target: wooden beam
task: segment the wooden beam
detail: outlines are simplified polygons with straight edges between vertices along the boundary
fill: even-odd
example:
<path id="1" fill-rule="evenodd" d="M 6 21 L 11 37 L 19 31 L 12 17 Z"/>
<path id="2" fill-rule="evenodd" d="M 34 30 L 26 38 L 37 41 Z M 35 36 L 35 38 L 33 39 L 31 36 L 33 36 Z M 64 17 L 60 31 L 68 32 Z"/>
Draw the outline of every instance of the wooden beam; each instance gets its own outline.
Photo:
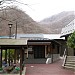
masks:
<path id="1" fill-rule="evenodd" d="M 49 46 L 51 46 L 50 48 L 51 50 L 51 54 L 52 62 L 53 64 L 53 53 L 52 44 Z"/>

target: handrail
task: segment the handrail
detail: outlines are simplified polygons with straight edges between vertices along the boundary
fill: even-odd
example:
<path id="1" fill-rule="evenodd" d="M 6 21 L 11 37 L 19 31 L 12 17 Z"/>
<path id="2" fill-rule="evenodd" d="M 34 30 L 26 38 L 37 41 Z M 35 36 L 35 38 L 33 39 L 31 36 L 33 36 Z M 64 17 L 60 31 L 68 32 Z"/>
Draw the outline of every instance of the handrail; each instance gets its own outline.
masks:
<path id="1" fill-rule="evenodd" d="M 66 53 L 66 48 L 65 48 L 63 56 L 65 57 Z"/>
<path id="2" fill-rule="evenodd" d="M 65 54 L 64 59 L 62 66 L 64 67 L 65 63 L 66 63 L 67 55 L 66 56 Z"/>

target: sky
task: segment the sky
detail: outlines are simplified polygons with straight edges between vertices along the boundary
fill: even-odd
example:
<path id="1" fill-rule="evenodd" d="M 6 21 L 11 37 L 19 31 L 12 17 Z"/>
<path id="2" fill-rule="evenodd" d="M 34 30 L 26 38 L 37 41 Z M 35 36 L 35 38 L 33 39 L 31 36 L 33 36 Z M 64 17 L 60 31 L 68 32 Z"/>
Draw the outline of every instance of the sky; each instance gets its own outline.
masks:
<path id="1" fill-rule="evenodd" d="M 43 20 L 43 19 L 51 16 L 59 13 L 65 11 L 74 11 L 75 9 L 75 0 L 15 0 L 19 2 L 16 2 L 12 3 L 17 6 L 19 7 L 17 8 L 19 8 L 27 13 L 33 20 L 38 21 Z"/>

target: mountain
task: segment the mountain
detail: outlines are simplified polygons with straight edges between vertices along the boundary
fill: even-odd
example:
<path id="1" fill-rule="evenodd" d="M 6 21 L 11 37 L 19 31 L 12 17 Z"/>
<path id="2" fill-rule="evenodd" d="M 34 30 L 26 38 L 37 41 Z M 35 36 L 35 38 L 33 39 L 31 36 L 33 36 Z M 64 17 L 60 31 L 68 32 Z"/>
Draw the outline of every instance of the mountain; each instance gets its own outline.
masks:
<path id="1" fill-rule="evenodd" d="M 58 14 L 52 16 L 43 20 L 39 22 L 41 28 L 42 26 L 47 32 L 48 33 L 53 34 L 57 34 L 61 33 L 62 28 L 69 23 L 74 19 L 75 19 L 75 16 L 74 11 L 66 11 L 62 12 Z"/>
<path id="2" fill-rule="evenodd" d="M 17 25 L 17 31 L 18 35 L 20 32 L 21 34 L 25 33 L 29 34 L 27 33 L 34 33 L 32 34 L 37 33 L 43 33 L 46 31 L 44 30 L 38 25 L 39 24 L 34 21 L 33 20 L 30 16 L 29 18 L 29 15 L 28 15 L 24 12 L 16 7 L 9 7 L 2 9 L 0 12 L 0 36 L 1 36 L 5 35 L 3 36 L 8 35 L 10 34 L 9 26 L 7 25 L 12 23 L 13 24 L 11 28 L 11 34 L 14 34 L 15 34 L 16 30 L 16 23 Z"/>
<path id="3" fill-rule="evenodd" d="M 17 26 L 17 33 L 20 34 L 37 34 L 41 33 L 48 34 L 52 34 L 61 33 L 61 29 L 66 25 L 72 21 L 74 19 L 75 19 L 74 11 L 65 11 L 58 14 L 52 16 L 43 20 L 38 23 L 36 22 L 23 11 L 19 9 L 16 7 L 9 7 L 5 8 L 1 10 L 0 11 L 0 36 L 6 35 L 7 37 L 10 33 L 10 30 L 8 24 L 12 23 L 13 24 L 11 28 L 11 34 L 15 34 L 16 30 L 16 24 Z"/>

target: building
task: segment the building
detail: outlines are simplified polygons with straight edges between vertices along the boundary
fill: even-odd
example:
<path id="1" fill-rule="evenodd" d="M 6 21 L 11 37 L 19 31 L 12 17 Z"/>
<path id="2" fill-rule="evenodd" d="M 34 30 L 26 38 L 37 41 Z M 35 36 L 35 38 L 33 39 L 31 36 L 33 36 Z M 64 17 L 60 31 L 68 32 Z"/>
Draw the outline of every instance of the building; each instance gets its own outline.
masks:
<path id="1" fill-rule="evenodd" d="M 27 50 L 27 39 L 22 40 L 24 39 L 11 39 L 5 38 L 7 39 L 2 38 L 4 39 L 0 39 L 0 68 L 3 68 L 4 65 L 1 63 L 3 63 L 2 54 L 3 56 L 3 51 L 5 51 L 5 56 L 3 57 L 6 65 L 9 65 L 7 69 L 8 71 L 12 70 L 14 67 L 13 65 L 11 68 L 11 62 L 12 64 L 11 59 L 12 55 L 10 53 L 11 50 L 15 51 L 14 52 L 14 60 L 13 58 L 14 62 L 12 63 L 16 64 L 16 60 L 19 60 L 16 58 L 19 58 L 20 62 L 19 61 L 20 65 L 19 68 L 20 66 L 20 75 L 22 75 L 22 71 L 24 67 L 23 64 L 24 66 L 24 52 L 26 48 Z M 10 70 L 9 69 L 10 67 Z"/>
<path id="2" fill-rule="evenodd" d="M 65 39 L 66 38 L 60 38 L 60 34 L 18 34 L 17 37 L 18 38 L 14 40 L 20 39 L 19 40 L 21 39 L 23 41 L 21 42 L 20 40 L 21 44 L 24 40 L 25 41 L 26 38 L 27 40 L 27 44 L 25 44 L 25 51 L 24 49 L 25 53 L 24 51 L 25 59 L 24 57 L 25 63 L 46 63 L 47 58 L 50 58 L 50 63 L 52 63 L 57 60 L 58 60 L 60 56 L 62 56 L 65 49 L 65 41 L 64 43 Z M 14 45 L 13 42 L 14 43 L 13 41 L 12 45 L 11 49 L 12 48 L 14 47 L 15 48 L 13 45 Z M 14 38 L 15 37 L 11 38 L 14 39 Z M 6 42 L 9 43 L 9 42 L 10 41 Z M 1 44 L 3 43 L 1 42 L 0 42 Z M 24 46 L 23 43 L 22 45 Z"/>
<path id="3" fill-rule="evenodd" d="M 50 58 L 50 63 L 51 63 L 59 59 L 60 55 L 62 56 L 65 49 L 65 41 L 64 43 L 65 39 L 66 38 L 60 38 L 60 34 L 19 34 L 18 33 L 17 38 L 24 39 L 25 38 L 26 39 L 27 38 L 28 39 L 27 44 L 27 49 L 25 51 L 25 57 L 26 63 L 46 63 L 47 58 Z"/>
<path id="4" fill-rule="evenodd" d="M 75 31 L 75 19 L 72 21 L 67 25 L 63 28 L 62 29 L 61 33 L 61 37 L 65 37 L 66 41 L 67 41 L 68 36 Z M 69 56 L 75 55 L 75 50 L 73 50 L 73 49 L 66 46 L 67 51 L 67 55 L 71 55 Z"/>

